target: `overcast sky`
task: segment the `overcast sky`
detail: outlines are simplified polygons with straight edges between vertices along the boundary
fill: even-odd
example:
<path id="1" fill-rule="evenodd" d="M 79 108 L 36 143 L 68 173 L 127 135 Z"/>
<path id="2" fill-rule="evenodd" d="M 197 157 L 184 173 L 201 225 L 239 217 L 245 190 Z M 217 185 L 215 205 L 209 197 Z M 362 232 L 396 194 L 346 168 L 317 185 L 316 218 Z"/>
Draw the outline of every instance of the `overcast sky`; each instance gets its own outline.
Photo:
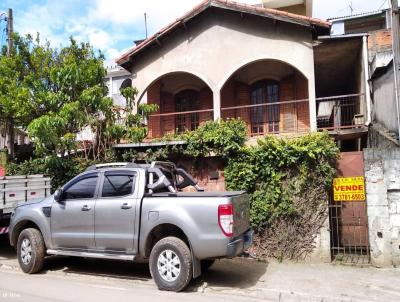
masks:
<path id="1" fill-rule="evenodd" d="M 73 36 L 80 41 L 89 41 L 94 47 L 103 51 L 107 58 L 113 58 L 132 46 L 134 40 L 140 39 L 145 36 L 143 14 L 147 12 L 148 18 L 149 34 L 152 34 L 198 4 L 202 0 L 0 0 L 0 11 L 5 12 L 10 6 L 14 11 L 14 30 L 23 33 L 33 33 L 40 32 L 43 37 L 50 40 L 56 46 L 66 44 L 69 36 Z M 351 14 L 350 4 L 354 14 L 364 12 L 372 11 L 388 7 L 388 0 L 314 0 L 314 17 L 326 18 Z M 5 33 L 5 21 L 0 22 L 0 43 L 4 45 L 6 38 Z M 236 0 L 251 4 L 261 2 L 256 0 Z"/>

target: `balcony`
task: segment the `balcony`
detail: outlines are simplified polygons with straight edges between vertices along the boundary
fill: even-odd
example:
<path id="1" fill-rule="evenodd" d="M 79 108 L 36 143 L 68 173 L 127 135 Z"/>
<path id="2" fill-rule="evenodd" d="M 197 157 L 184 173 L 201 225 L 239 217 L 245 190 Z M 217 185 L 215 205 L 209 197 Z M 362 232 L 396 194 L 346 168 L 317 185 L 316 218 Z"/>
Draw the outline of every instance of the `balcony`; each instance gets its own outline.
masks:
<path id="1" fill-rule="evenodd" d="M 351 95 L 345 95 L 332 97 L 318 98 L 317 100 L 317 126 L 319 130 L 337 131 L 342 130 L 362 127 L 365 122 L 365 103 L 364 94 L 353 94 Z"/>
<path id="2" fill-rule="evenodd" d="M 304 100 L 299 100 L 270 103 L 265 103 L 249 105 L 230 107 L 221 108 L 221 116 L 223 119 L 234 118 L 242 119 L 246 124 L 248 128 L 248 132 L 250 136 L 258 136 L 268 134 L 301 133 L 304 133 L 310 130 L 309 115 L 309 103 L 308 98 Z"/>
<path id="3" fill-rule="evenodd" d="M 268 134 L 299 133 L 304 133 L 309 131 L 309 109 L 308 100 L 297 100 L 291 101 L 229 107 L 225 107 L 221 108 L 221 118 L 224 119 L 236 118 L 241 119 L 246 123 L 248 130 L 249 136 L 258 136 Z M 213 109 L 155 114 L 149 116 L 149 130 L 150 138 L 158 138 L 154 134 L 160 134 L 161 137 L 168 134 L 180 134 L 189 131 L 196 130 L 199 126 L 205 122 L 213 119 Z"/>
<path id="4" fill-rule="evenodd" d="M 271 134 L 275 135 L 288 134 L 302 134 L 310 131 L 310 124 L 309 101 L 307 98 L 302 100 L 282 101 L 278 102 L 228 107 L 221 107 L 221 118 L 226 119 L 235 118 L 242 119 L 247 125 L 249 136 L 253 137 Z M 364 124 L 364 118 L 365 102 L 363 94 L 353 94 L 351 95 L 346 95 L 322 98 L 316 99 L 317 107 L 317 129 L 332 132 L 343 130 L 351 131 L 353 129 L 363 128 Z M 148 120 L 150 139 L 162 137 L 171 134 L 179 134 L 196 129 L 205 122 L 213 119 L 213 109 L 175 112 L 156 114 L 151 115 Z"/>

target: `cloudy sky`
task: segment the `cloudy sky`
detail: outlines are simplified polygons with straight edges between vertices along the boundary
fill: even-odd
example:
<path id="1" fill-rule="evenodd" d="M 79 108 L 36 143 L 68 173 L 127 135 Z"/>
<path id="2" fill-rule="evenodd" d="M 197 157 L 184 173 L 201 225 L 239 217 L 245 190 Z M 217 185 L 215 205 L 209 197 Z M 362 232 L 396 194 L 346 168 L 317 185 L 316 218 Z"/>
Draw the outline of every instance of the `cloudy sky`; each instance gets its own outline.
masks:
<path id="1" fill-rule="evenodd" d="M 39 32 L 41 36 L 52 41 L 54 46 L 59 46 L 67 43 L 69 36 L 73 36 L 80 41 L 88 41 L 96 48 L 101 49 L 108 59 L 117 57 L 120 53 L 132 46 L 134 40 L 140 39 L 145 36 L 144 23 L 144 13 L 147 12 L 148 20 L 149 34 L 152 34 L 190 9 L 202 0 L 0 0 L 0 12 L 5 12 L 10 6 L 14 12 L 14 30 L 23 33 L 34 33 Z M 388 7 L 388 0 L 314 0 L 314 17 L 323 18 L 338 16 L 349 15 L 351 11 L 349 7 L 352 3 L 353 13 L 367 12 Z M 0 20 L 0 44 L 6 43 L 5 28 L 5 22 Z M 261 2 L 256 0 L 236 0 L 251 4 Z"/>

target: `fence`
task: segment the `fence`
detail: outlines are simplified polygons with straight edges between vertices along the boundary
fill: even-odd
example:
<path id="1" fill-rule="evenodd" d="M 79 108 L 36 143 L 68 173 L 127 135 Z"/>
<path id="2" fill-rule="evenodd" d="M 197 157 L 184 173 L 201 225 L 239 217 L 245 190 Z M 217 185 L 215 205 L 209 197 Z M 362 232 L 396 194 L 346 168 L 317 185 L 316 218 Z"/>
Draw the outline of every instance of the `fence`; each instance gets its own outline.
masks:
<path id="1" fill-rule="evenodd" d="M 363 94 L 354 94 L 350 95 L 346 95 L 322 98 L 317 98 L 317 123 L 318 129 L 334 130 L 359 127 L 364 124 L 363 104 L 364 96 Z"/>

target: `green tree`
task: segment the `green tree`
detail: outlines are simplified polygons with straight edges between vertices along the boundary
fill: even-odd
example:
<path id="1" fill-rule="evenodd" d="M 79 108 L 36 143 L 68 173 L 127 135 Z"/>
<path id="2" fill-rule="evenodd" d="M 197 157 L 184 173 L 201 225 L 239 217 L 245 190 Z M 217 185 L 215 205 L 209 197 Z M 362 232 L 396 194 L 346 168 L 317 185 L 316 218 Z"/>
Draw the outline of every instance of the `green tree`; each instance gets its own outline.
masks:
<path id="1" fill-rule="evenodd" d="M 86 157 L 92 156 L 94 159 L 98 159 L 107 147 L 105 142 L 107 126 L 113 123 L 114 119 L 112 100 L 107 97 L 107 89 L 104 83 L 106 72 L 103 66 L 103 55 L 95 53 L 89 43 L 78 43 L 71 37 L 70 45 L 52 53 L 54 63 L 50 69 L 50 87 L 47 101 L 45 105 L 48 109 L 46 113 L 33 120 L 28 127 L 29 135 L 33 138 L 36 150 L 40 154 L 52 155 L 59 154 L 64 155 L 76 148 L 76 136 L 82 129 L 89 128 L 93 134 L 93 144 L 88 145 L 83 141 L 83 147 Z"/>
<path id="2" fill-rule="evenodd" d="M 138 105 L 135 114 L 135 98 L 138 93 L 137 89 L 132 87 L 127 87 L 120 90 L 122 95 L 126 100 L 126 106 L 123 111 L 124 116 L 125 120 L 125 129 L 124 138 L 128 141 L 132 143 L 137 143 L 141 142 L 146 138 L 148 134 L 148 130 L 146 124 L 146 120 L 148 116 L 155 112 L 159 109 L 158 105 L 154 104 L 147 104 L 143 103 Z"/>
<path id="3" fill-rule="evenodd" d="M 39 34 L 34 40 L 30 34 L 25 37 L 21 37 L 17 34 L 13 34 L 14 46 L 11 51 L 11 56 L 7 56 L 5 47 L 1 50 L 0 57 L 0 117 L 5 123 L 5 127 L 4 131 L 8 134 L 9 140 L 8 146 L 10 157 L 14 158 L 14 150 L 13 146 L 14 138 L 14 128 L 18 126 L 25 128 L 32 120 L 41 115 L 48 110 L 48 105 L 56 100 L 52 98 L 51 91 L 51 85 L 50 72 L 54 63 L 54 51 L 48 43 L 41 44 Z"/>

